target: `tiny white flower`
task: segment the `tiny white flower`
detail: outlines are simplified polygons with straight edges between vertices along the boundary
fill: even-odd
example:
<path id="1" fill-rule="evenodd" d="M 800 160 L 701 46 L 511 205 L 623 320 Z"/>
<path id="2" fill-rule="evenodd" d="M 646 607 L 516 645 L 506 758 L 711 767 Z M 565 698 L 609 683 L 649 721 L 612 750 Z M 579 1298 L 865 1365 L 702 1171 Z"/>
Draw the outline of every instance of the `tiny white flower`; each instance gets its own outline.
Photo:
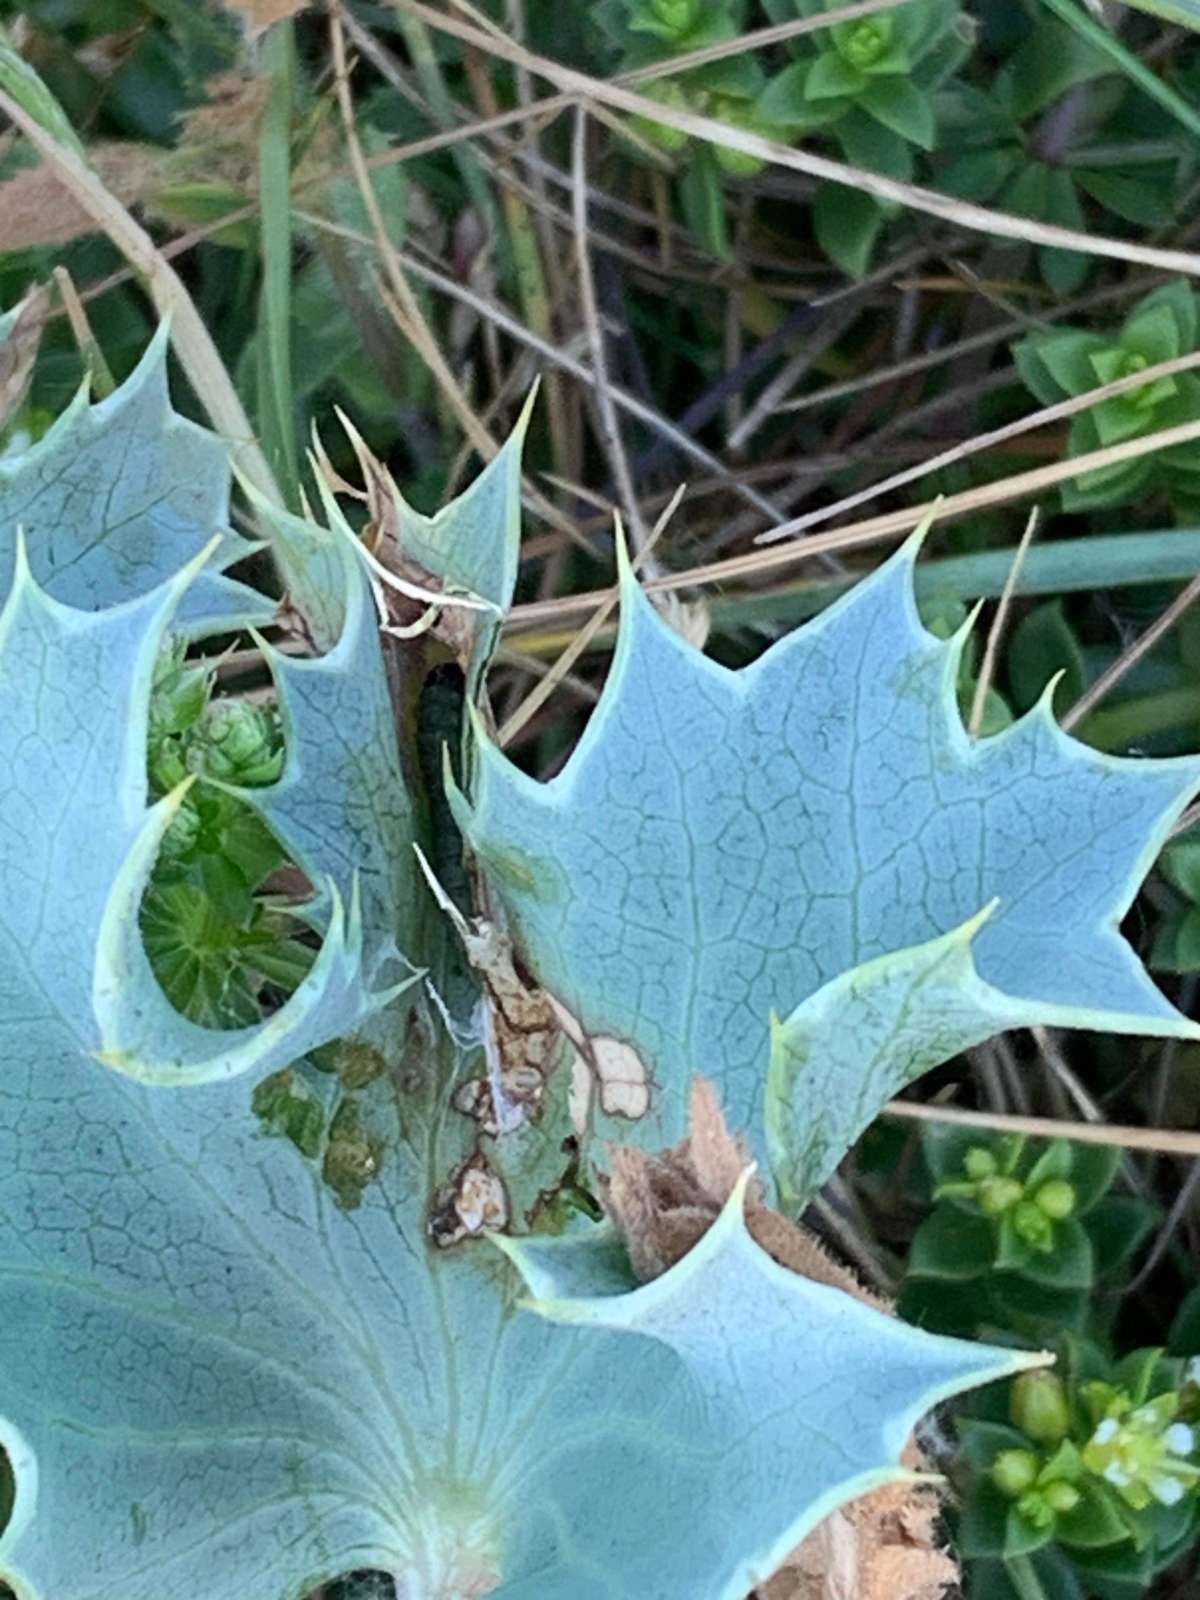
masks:
<path id="1" fill-rule="evenodd" d="M 1118 1462 L 1112 1460 L 1104 1469 L 1103 1476 L 1108 1482 L 1117 1487 L 1127 1487 L 1132 1481 L 1131 1475 L 1120 1466 Z"/>
<path id="2" fill-rule="evenodd" d="M 1100 1445 L 1106 1444 L 1115 1438 L 1118 1432 L 1118 1424 L 1115 1419 L 1109 1418 L 1102 1421 L 1097 1427 L 1093 1436 L 1093 1442 Z"/>
<path id="3" fill-rule="evenodd" d="M 1195 1438 L 1192 1428 L 1182 1423 L 1174 1423 L 1166 1430 L 1165 1439 L 1169 1450 L 1175 1455 L 1185 1457 L 1191 1454 L 1195 1447 Z"/>
<path id="4" fill-rule="evenodd" d="M 1158 1502 L 1164 1506 L 1168 1507 L 1176 1505 L 1183 1497 L 1185 1491 L 1183 1486 L 1177 1478 L 1163 1476 L 1152 1479 L 1147 1483 L 1151 1493 Z"/>

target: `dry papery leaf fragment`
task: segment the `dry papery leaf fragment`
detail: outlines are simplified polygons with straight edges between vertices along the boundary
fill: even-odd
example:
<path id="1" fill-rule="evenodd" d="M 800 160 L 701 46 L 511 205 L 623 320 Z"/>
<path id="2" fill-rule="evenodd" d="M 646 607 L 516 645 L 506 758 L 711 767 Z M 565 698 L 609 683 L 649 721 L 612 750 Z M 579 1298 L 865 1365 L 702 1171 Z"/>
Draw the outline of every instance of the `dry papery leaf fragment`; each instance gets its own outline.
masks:
<path id="1" fill-rule="evenodd" d="M 33 369 L 50 305 L 50 292 L 46 286 L 38 285 L 31 289 L 15 309 L 15 315 L 6 337 L 0 343 L 0 427 L 4 427 L 23 405 L 32 377 Z"/>
<path id="2" fill-rule="evenodd" d="M 67 188 L 48 163 L 42 162 L 21 169 L 0 184 L 0 249 L 5 252 L 62 246 L 77 238 L 100 231 L 100 225 Z M 88 159 L 110 193 L 127 206 L 144 202 L 160 185 L 164 153 L 133 142 L 101 142 L 89 146 Z"/>
<path id="3" fill-rule="evenodd" d="M 773 1578 L 756 1589 L 750 1600 L 940 1600 L 960 1577 L 955 1563 L 937 1541 L 938 1498 L 928 1486 L 896 1484 L 868 1494 L 832 1513 L 794 1550 Z M 681 1143 L 654 1156 L 620 1144 L 609 1146 L 610 1170 L 601 1187 L 605 1209 L 624 1240 L 634 1273 L 642 1282 L 655 1278 L 681 1259 L 711 1226 L 751 1159 L 746 1146 L 727 1129 L 714 1088 L 698 1077 L 692 1085 L 689 1135 Z M 887 1314 L 892 1308 L 867 1290 L 807 1230 L 765 1206 L 762 1186 L 753 1181 L 746 1192 L 746 1223 L 753 1238 L 782 1267 L 841 1290 Z M 905 1467 L 918 1472 L 927 1466 L 915 1441 L 910 1440 L 903 1457 Z"/>

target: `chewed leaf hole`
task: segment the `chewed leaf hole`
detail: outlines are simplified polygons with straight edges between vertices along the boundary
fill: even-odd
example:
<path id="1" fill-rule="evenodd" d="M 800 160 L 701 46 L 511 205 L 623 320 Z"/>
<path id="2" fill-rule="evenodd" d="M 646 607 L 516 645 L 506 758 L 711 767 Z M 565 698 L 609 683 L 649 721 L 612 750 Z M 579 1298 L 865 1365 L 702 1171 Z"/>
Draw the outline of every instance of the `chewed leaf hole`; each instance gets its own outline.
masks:
<path id="1" fill-rule="evenodd" d="M 394 1580 L 385 1574 L 377 1572 L 362 1571 L 353 1573 L 326 1586 L 321 1592 L 325 1600 L 395 1600 L 397 1591 Z"/>
<path id="2" fill-rule="evenodd" d="M 15 1476 L 8 1453 L 0 1447 L 0 1534 L 7 1526 L 14 1508 L 16 1488 Z M 9 1593 L 7 1586 L 0 1580 L 0 1600 L 5 1600 Z"/>
<path id="3" fill-rule="evenodd" d="M 285 752 L 281 721 L 271 690 L 252 690 L 253 697 L 218 696 L 212 662 L 188 659 L 181 643 L 165 648 L 156 674 L 149 722 L 148 773 L 151 800 L 157 801 L 194 778 L 166 831 L 140 910 L 141 933 L 152 968 L 171 1005 L 195 1023 L 214 1028 L 249 1026 L 292 993 L 310 969 L 317 953 L 316 938 L 289 909 L 311 898 L 313 888 L 253 807 L 220 785 L 254 789 L 276 783 L 283 771 Z"/>

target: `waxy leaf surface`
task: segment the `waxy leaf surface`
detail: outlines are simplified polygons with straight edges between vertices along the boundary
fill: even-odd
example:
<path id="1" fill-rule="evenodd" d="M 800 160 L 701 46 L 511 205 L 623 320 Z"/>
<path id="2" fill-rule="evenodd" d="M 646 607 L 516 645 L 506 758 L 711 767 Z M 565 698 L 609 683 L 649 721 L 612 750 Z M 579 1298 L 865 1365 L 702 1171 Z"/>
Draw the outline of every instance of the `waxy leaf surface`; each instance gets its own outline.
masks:
<path id="1" fill-rule="evenodd" d="M 793 1076 L 804 1119 L 855 1132 L 907 1075 L 873 1072 L 868 1095 L 853 1040 L 869 1036 L 873 1053 L 889 1054 L 876 1021 L 859 1011 L 870 985 L 853 984 L 815 1032 L 802 1011 L 832 980 L 950 933 L 998 902 L 975 936 L 956 993 L 934 984 L 894 1024 L 927 1041 L 911 1059 L 913 1074 L 933 1064 L 927 1042 L 942 1038 L 946 1055 L 1005 1026 L 1039 1023 L 1190 1037 L 1197 1031 L 1158 991 L 1116 926 L 1200 777 L 1199 761 L 1121 760 L 1097 753 L 1060 733 L 1044 701 L 1000 737 L 973 741 L 964 731 L 954 694 L 963 636 L 943 643 L 921 626 L 912 595 L 915 541 L 826 612 L 737 673 L 706 659 L 665 625 L 624 568 L 622 623 L 614 665 L 602 699 L 566 769 L 547 785 L 526 777 L 483 739 L 474 807 L 458 804 L 467 837 L 502 894 L 525 957 L 541 981 L 591 1032 L 629 1042 L 652 1085 L 651 1113 L 634 1129 L 610 1121 L 607 1132 L 657 1146 L 680 1135 L 682 1087 L 694 1071 L 716 1080 L 733 1122 L 760 1137 L 772 1014 L 787 1016 L 809 1064 Z M 836 1137 L 789 1185 L 808 1193 L 843 1153 Z"/>
<path id="2" fill-rule="evenodd" d="M 16 1475 L 16 1506 L 0 1538 L 0 1574 L 21 1600 L 297 1600 L 340 1573 L 369 1566 L 394 1573 L 402 1600 L 739 1600 L 829 1508 L 898 1472 L 897 1457 L 919 1413 L 945 1396 L 1013 1370 L 1020 1356 L 917 1333 L 843 1295 L 784 1273 L 748 1238 L 738 1194 L 701 1245 L 651 1286 L 630 1286 L 606 1231 L 508 1245 L 537 1302 L 521 1307 L 518 1274 L 484 1239 L 443 1251 L 429 1238 L 432 1197 L 490 1144 L 449 1102 L 456 1082 L 481 1070 L 412 987 L 386 1005 L 413 929 L 410 830 L 369 595 L 347 551 L 322 553 L 327 654 L 300 662 L 270 651 L 289 744 L 280 783 L 246 794 L 315 882 L 322 954 L 290 1002 L 258 1028 L 224 1033 L 188 1025 L 166 1006 L 140 947 L 136 908 L 177 796 L 146 806 L 147 705 L 161 640 L 213 569 L 204 537 L 215 490 L 170 557 L 141 516 L 79 532 L 80 560 L 30 570 L 44 525 L 13 541 L 13 575 L 0 618 L 0 1434 Z M 264 1073 L 285 1066 L 319 1113 L 316 1156 L 306 1156 L 251 1104 Z M 297 1059 L 326 1039 L 367 1035 L 395 1069 L 364 1084 Z M 161 486 L 170 504 L 177 472 L 194 488 L 216 470 L 206 436 L 188 434 L 200 454 L 181 453 Z M 124 390 L 91 423 L 122 438 Z M 54 452 L 41 449 L 39 473 L 54 481 Z M 691 691 L 702 706 L 710 690 L 702 668 Z"/>
<path id="3" fill-rule="evenodd" d="M 172 576 L 202 550 L 210 549 L 205 571 L 197 575 L 183 598 L 177 624 L 199 630 L 212 618 L 228 626 L 269 621 L 275 606 L 254 591 L 223 576 L 223 570 L 255 547 L 229 530 L 229 456 L 224 443 L 173 411 L 167 388 L 167 328 L 162 325 L 131 377 L 103 402 L 89 406 L 85 386 L 41 439 L 21 454 L 0 461 L 0 598 L 11 586 L 19 531 L 26 535 L 31 573 L 50 596 L 78 609 L 96 610 L 142 595 Z"/>

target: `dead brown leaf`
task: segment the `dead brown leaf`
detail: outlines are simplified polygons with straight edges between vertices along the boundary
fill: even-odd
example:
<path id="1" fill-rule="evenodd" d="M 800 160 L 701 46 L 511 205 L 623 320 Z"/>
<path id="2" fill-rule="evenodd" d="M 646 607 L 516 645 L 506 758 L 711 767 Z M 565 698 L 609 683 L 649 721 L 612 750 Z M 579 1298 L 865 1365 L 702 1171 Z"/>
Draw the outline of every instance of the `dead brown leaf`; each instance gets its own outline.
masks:
<path id="1" fill-rule="evenodd" d="M 0 184 L 0 252 L 60 246 L 100 229 L 94 217 L 82 207 L 45 162 L 22 169 Z M 89 161 L 108 189 L 123 205 L 139 204 L 151 196 L 159 186 L 163 153 L 135 143 L 100 143 L 89 148 Z"/>
<path id="2" fill-rule="evenodd" d="M 7 337 L 0 345 L 0 428 L 4 427 L 20 408 L 26 396 L 50 303 L 49 289 L 40 285 L 32 289 L 21 303 Z"/>
<path id="3" fill-rule="evenodd" d="M 937 1496 L 928 1487 L 899 1484 L 885 1487 L 844 1506 L 823 1521 L 792 1554 L 783 1568 L 756 1591 L 757 1600 L 940 1600 L 959 1578 L 954 1561 L 937 1543 Z M 915 1446 L 910 1444 L 904 1464 L 917 1471 L 925 1465 Z"/>
<path id="4" fill-rule="evenodd" d="M 189 181 L 222 182 L 251 193 L 257 178 L 258 134 L 270 86 L 265 77 L 245 72 L 230 71 L 212 75 L 205 81 L 206 99 L 179 116 L 180 137 L 168 163 L 172 183 Z"/>
<path id="5" fill-rule="evenodd" d="M 656 1277 L 686 1254 L 714 1221 L 752 1157 L 743 1143 L 728 1130 L 714 1088 L 699 1076 L 692 1083 L 689 1136 L 676 1146 L 653 1156 L 628 1146 L 610 1146 L 610 1169 L 603 1196 L 606 1209 L 625 1240 L 635 1273 L 644 1280 Z M 765 1206 L 762 1185 L 752 1179 L 746 1198 L 746 1224 L 752 1236 L 780 1265 L 811 1279 L 838 1288 L 879 1309 L 887 1309 L 807 1230 Z"/>

